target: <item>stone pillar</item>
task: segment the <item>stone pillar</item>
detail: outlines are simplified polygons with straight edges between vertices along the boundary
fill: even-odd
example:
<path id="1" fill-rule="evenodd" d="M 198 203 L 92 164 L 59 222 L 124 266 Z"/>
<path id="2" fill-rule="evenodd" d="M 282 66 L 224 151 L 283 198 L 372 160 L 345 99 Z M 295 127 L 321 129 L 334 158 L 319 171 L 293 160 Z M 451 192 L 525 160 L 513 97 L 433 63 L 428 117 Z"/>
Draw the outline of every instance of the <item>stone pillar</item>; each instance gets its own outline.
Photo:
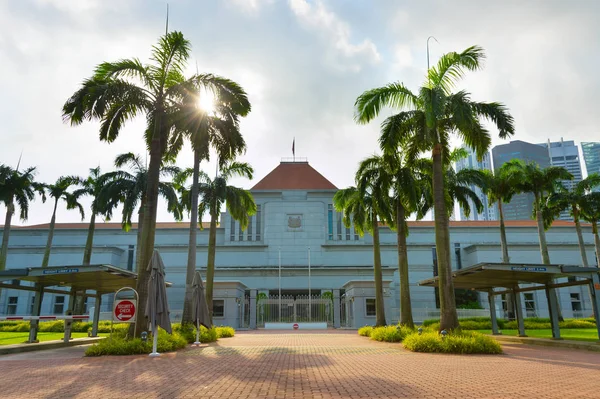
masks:
<path id="1" fill-rule="evenodd" d="M 40 316 L 41 311 L 41 307 L 43 299 L 43 286 L 36 284 L 35 298 L 34 301 L 32 313 L 32 316 Z M 28 343 L 34 343 L 38 342 L 37 337 L 38 328 L 39 324 L 39 320 L 31 320 L 30 325 L 30 330 Z"/>
<path id="2" fill-rule="evenodd" d="M 341 326 L 341 317 L 340 310 L 341 312 L 340 299 L 340 291 L 339 289 L 335 289 L 334 291 L 333 289 L 333 327 L 336 328 L 340 328 Z"/>
<path id="3" fill-rule="evenodd" d="M 94 311 L 92 328 L 92 332 L 91 336 L 96 338 L 98 331 L 98 326 L 100 313 L 101 303 L 101 296 L 99 293 L 95 298 Z M 140 319 L 140 315 L 139 308 L 138 306 L 138 311 L 136 311 L 137 315 L 136 316 L 139 321 Z"/>
<path id="4" fill-rule="evenodd" d="M 257 317 L 257 291 L 256 289 L 252 289 L 251 291 L 250 289 L 250 319 L 249 328 L 252 329 L 256 329 L 257 327 L 256 323 Z"/>
<path id="5" fill-rule="evenodd" d="M 592 300 L 592 304 L 593 312 L 596 322 L 599 341 L 600 343 L 600 282 L 600 274 L 596 273 L 592 273 L 592 278 L 589 285 L 590 292 Z"/>
<path id="6" fill-rule="evenodd" d="M 513 293 L 515 304 L 516 316 L 518 325 L 518 329 L 519 331 L 518 336 L 522 337 L 526 337 L 524 326 L 524 321 L 521 300 L 520 292 L 517 291 L 518 287 L 518 286 L 513 289 Z"/>
<path id="7" fill-rule="evenodd" d="M 547 283 L 545 290 L 548 303 L 549 313 L 552 331 L 553 339 L 560 339 L 559 317 L 558 319 L 559 307 L 557 301 L 557 297 L 555 288 L 551 288 Z"/>
<path id="8" fill-rule="evenodd" d="M 495 335 L 500 335 L 498 327 L 496 311 L 495 304 L 495 300 L 493 290 L 489 290 L 488 293 L 488 299 L 490 310 L 491 321 L 492 327 L 492 334 Z"/>

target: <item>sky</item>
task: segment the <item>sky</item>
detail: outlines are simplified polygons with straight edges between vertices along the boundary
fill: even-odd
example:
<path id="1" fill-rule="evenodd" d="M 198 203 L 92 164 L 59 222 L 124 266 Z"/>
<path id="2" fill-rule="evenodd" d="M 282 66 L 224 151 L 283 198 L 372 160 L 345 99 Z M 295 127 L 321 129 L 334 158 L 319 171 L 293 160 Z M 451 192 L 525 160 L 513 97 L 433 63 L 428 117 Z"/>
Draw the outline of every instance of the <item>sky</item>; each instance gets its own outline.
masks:
<path id="1" fill-rule="evenodd" d="M 469 73 L 458 87 L 471 92 L 473 100 L 504 102 L 516 121 L 515 139 L 533 142 L 551 140 L 600 141 L 600 51 L 600 2 L 595 0 L 563 1 L 517 1 L 287 0 L 169 0 L 169 30 L 181 31 L 192 44 L 192 56 L 186 74 L 191 75 L 197 70 L 220 75 L 238 82 L 248 93 L 253 109 L 240 125 L 248 150 L 240 159 L 250 163 L 255 169 L 254 181 L 234 180 L 235 184 L 248 188 L 274 169 L 284 157 L 291 157 L 294 137 L 297 158 L 306 157 L 310 164 L 339 188 L 352 185 L 358 161 L 378 151 L 379 122 L 394 111 L 385 109 L 381 118 L 367 125 L 358 125 L 353 121 L 354 101 L 363 91 L 399 80 L 415 91 L 424 82 L 427 65 L 426 39 L 430 36 L 430 59 L 432 64 L 445 52 L 460 51 L 474 44 L 484 47 L 487 56 L 483 70 Z M 129 151 L 145 156 L 143 117 L 129 122 L 112 144 L 98 141 L 99 122 L 86 122 L 76 127 L 62 122 L 61 107 L 100 62 L 135 57 L 148 63 L 151 49 L 165 29 L 166 1 L 137 0 L 0 0 L 0 132 L 0 163 L 16 166 L 21 156 L 21 167 L 37 166 L 37 180 L 50 183 L 63 175 L 87 176 L 89 168 L 100 166 L 103 172 L 112 170 L 115 156 Z M 38 199 L 31 206 L 27 222 L 13 218 L 13 224 L 49 223 L 53 206 Z M 67 211 L 62 204 L 57 213 L 57 222 L 80 222 L 78 211 Z M 193 158 L 187 146 L 176 161 L 179 167 L 191 167 Z M 174 220 L 161 205 L 158 221 Z M 206 161 L 201 168 L 214 175 L 214 164 Z M 493 129 L 493 145 L 505 143 Z M 0 204 L 0 224 L 4 220 L 6 209 Z M 81 200 L 89 208 L 91 199 Z"/>

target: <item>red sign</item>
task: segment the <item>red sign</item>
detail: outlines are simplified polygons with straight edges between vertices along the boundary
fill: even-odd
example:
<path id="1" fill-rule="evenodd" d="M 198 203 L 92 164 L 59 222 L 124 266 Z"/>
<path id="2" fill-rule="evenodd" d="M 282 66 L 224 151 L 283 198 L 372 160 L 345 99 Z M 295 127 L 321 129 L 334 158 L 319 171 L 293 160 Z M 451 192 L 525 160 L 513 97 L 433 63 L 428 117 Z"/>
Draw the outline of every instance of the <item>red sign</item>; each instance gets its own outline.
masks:
<path id="1" fill-rule="evenodd" d="M 115 302 L 113 316 L 114 321 L 126 322 L 132 322 L 135 320 L 136 310 L 135 300 L 119 300 Z"/>
<path id="2" fill-rule="evenodd" d="M 299 325 L 296 323 L 294 324 L 293 325 L 293 329 L 295 330 L 299 329 Z"/>

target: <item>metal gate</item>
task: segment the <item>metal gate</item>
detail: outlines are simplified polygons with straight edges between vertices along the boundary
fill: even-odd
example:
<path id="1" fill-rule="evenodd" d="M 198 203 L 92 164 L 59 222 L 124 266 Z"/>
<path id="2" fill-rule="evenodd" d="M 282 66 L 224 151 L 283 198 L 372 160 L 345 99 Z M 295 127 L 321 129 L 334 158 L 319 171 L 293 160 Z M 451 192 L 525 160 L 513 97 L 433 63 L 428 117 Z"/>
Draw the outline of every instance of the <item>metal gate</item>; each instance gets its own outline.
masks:
<path id="1" fill-rule="evenodd" d="M 324 298 L 317 295 L 311 296 L 288 296 L 264 298 L 259 299 L 257 303 L 257 327 L 264 327 L 265 323 L 270 322 L 295 323 L 300 322 L 326 322 L 329 326 L 333 326 L 333 301 L 329 298 Z"/>
<path id="2" fill-rule="evenodd" d="M 341 296 L 340 305 L 340 328 L 354 328 L 353 301 L 345 296 Z"/>

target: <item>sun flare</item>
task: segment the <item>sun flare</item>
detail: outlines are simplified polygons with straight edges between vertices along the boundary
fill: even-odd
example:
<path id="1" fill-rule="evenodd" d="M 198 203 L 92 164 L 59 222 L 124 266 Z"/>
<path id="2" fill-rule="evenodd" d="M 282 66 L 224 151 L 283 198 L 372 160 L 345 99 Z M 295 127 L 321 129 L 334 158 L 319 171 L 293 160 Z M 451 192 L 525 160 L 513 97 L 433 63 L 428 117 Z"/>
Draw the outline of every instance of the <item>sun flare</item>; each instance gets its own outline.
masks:
<path id="1" fill-rule="evenodd" d="M 200 93 L 198 101 L 198 107 L 208 114 L 213 114 L 215 110 L 214 97 L 214 96 L 211 92 L 202 90 Z"/>

